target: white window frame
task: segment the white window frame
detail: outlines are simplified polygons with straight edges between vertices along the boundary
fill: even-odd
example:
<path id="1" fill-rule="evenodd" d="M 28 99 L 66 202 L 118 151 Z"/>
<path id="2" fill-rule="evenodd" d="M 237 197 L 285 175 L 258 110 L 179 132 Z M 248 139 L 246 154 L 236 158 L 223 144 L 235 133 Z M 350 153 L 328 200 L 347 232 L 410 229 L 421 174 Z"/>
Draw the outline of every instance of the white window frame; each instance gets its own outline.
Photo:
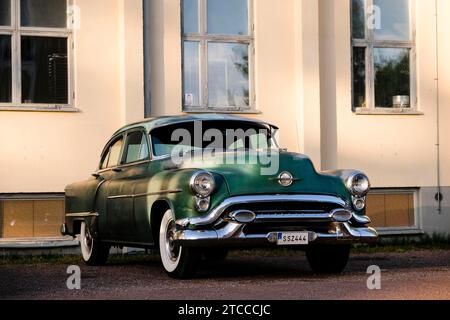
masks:
<path id="1" fill-rule="evenodd" d="M 199 0 L 199 34 L 191 33 L 183 34 L 183 27 L 184 20 L 183 16 L 183 0 L 180 1 L 181 7 L 182 67 L 183 88 L 182 91 L 184 96 L 184 43 L 190 41 L 195 42 L 199 42 L 200 49 L 199 58 L 200 70 L 199 74 L 200 78 L 200 106 L 185 106 L 183 102 L 183 111 L 189 113 L 202 113 L 206 112 L 225 113 L 259 113 L 256 109 L 255 78 L 255 55 L 254 32 L 255 28 L 254 23 L 254 0 L 247 0 L 248 6 L 248 35 L 220 35 L 207 33 L 207 0 Z M 249 107 L 232 107 L 228 106 L 218 107 L 210 107 L 208 102 L 209 98 L 208 83 L 208 42 L 233 43 L 245 44 L 249 46 Z"/>
<path id="2" fill-rule="evenodd" d="M 365 82 L 366 92 L 366 107 L 356 107 L 354 104 L 354 89 L 353 68 L 351 73 L 352 77 L 352 109 L 358 114 L 422 114 L 418 109 L 417 81 L 416 60 L 416 25 L 415 0 L 409 0 L 409 10 L 410 40 L 405 41 L 393 40 L 376 40 L 374 30 L 369 27 L 367 22 L 370 17 L 367 8 L 374 6 L 374 0 L 365 0 L 365 39 L 353 39 L 353 0 L 350 0 L 351 39 L 352 47 L 351 54 L 353 62 L 353 50 L 355 47 L 366 48 L 365 74 L 366 78 Z M 389 108 L 376 106 L 375 101 L 375 81 L 374 50 L 375 48 L 401 48 L 410 50 L 410 107 L 402 108 Z"/>
<path id="3" fill-rule="evenodd" d="M 73 60 L 74 60 L 73 53 L 74 49 L 73 34 L 74 17 L 70 12 L 69 8 L 73 5 L 73 0 L 67 0 L 67 28 L 61 28 L 27 27 L 21 27 L 20 0 L 11 0 L 11 26 L 0 26 L 0 35 L 7 35 L 11 36 L 12 62 L 12 103 L 0 103 L 0 111 L 51 111 L 74 112 L 78 111 L 74 106 L 75 98 L 74 83 Z M 21 36 L 31 36 L 48 37 L 67 38 L 68 74 L 68 104 L 51 104 L 29 103 L 22 103 L 21 63 Z"/>

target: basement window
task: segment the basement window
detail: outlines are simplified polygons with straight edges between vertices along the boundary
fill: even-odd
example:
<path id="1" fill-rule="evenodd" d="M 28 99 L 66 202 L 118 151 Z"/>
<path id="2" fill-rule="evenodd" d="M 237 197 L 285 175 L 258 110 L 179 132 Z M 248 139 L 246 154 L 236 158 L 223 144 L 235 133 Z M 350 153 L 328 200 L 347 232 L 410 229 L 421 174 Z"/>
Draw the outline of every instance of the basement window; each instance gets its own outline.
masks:
<path id="1" fill-rule="evenodd" d="M 65 204 L 63 195 L 35 196 L 25 196 L 20 195 L 16 196 L 6 196 L 0 198 L 0 239 L 16 239 L 39 238 L 61 238 L 60 229 L 65 217 Z"/>

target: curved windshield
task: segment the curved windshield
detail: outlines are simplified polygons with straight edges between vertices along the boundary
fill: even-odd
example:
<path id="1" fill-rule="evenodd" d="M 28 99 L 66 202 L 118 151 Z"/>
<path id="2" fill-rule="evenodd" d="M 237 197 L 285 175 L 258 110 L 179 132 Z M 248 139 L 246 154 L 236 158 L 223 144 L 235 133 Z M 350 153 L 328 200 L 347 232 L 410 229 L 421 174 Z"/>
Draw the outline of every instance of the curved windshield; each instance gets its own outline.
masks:
<path id="1" fill-rule="evenodd" d="M 198 121 L 173 125 L 155 129 L 151 134 L 153 152 L 156 157 L 168 156 L 174 154 L 199 152 L 207 149 L 222 152 L 251 151 L 258 151 L 278 148 L 277 144 L 274 138 L 272 129 L 265 125 L 251 122 L 235 121 Z"/>

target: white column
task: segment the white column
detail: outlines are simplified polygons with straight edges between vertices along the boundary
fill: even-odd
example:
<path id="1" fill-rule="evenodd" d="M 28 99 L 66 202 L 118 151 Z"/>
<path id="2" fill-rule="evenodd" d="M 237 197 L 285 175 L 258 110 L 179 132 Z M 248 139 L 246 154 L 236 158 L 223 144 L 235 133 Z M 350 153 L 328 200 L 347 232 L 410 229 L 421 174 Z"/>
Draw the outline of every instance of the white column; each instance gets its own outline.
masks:
<path id="1" fill-rule="evenodd" d="M 119 5 L 119 19 L 120 63 L 120 70 L 121 124 L 123 125 L 142 120 L 144 117 L 144 85 L 143 32 L 143 8 L 141 0 L 120 0 Z"/>
<path id="2" fill-rule="evenodd" d="M 321 103 L 320 80 L 319 32 L 319 1 L 315 0 L 302 0 L 296 2 L 297 8 L 297 51 L 298 93 L 298 116 L 299 121 L 298 128 L 298 132 L 300 143 L 300 149 L 311 158 L 319 171 L 322 167 L 321 146 Z"/>
<path id="3" fill-rule="evenodd" d="M 150 49 L 151 55 L 150 60 L 152 72 L 151 77 L 152 101 L 152 116 L 159 116 L 180 114 L 182 111 L 182 84 L 181 63 L 182 59 L 181 54 L 181 9 L 179 0 L 150 0 L 150 39 L 146 39 L 150 44 Z"/>

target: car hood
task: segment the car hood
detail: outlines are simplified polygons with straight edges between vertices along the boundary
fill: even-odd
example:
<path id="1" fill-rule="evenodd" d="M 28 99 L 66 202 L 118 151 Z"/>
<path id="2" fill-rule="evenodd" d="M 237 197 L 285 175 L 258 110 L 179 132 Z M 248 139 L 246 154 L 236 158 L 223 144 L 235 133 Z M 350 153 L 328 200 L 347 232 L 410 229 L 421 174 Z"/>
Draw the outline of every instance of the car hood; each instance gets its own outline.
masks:
<path id="1" fill-rule="evenodd" d="M 266 194 L 320 194 L 338 196 L 342 198 L 348 198 L 348 192 L 344 184 L 340 178 L 332 175 L 321 174 L 316 171 L 311 160 L 307 156 L 300 154 L 280 151 L 274 152 L 269 153 L 265 152 L 238 152 L 218 153 L 213 156 L 193 156 L 188 160 L 183 161 L 182 169 L 203 169 L 223 177 L 227 184 L 228 189 L 231 196 Z M 285 187 L 280 184 L 278 178 L 281 173 L 285 171 L 291 173 L 295 180 L 291 186 Z"/>

